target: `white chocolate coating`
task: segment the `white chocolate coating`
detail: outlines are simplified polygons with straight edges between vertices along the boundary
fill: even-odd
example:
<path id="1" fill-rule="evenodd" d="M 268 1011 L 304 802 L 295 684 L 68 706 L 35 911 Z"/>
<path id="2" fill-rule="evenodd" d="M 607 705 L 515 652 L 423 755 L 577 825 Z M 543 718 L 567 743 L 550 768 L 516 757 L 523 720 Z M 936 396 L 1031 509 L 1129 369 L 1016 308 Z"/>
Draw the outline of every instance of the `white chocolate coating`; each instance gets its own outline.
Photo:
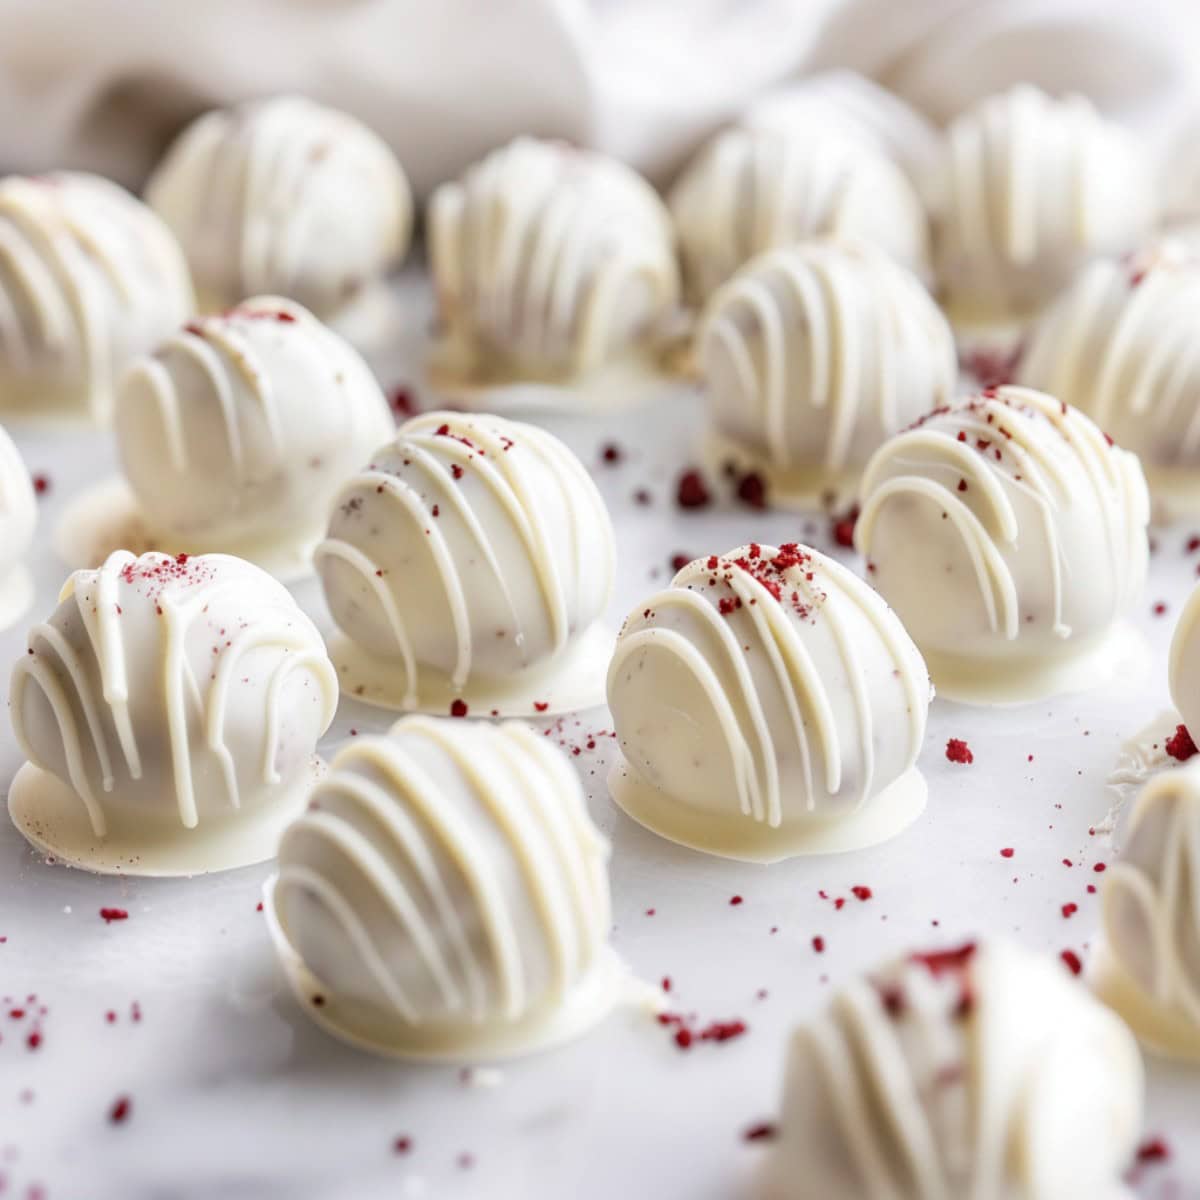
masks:
<path id="1" fill-rule="evenodd" d="M 282 96 L 206 113 L 180 133 L 146 187 L 147 200 L 176 233 L 187 256 L 204 309 L 222 310 L 252 295 L 277 294 L 297 300 L 326 321 L 400 262 L 409 246 L 413 203 L 405 174 L 387 144 L 357 119 L 298 96 Z"/>
<path id="2" fill-rule="evenodd" d="M 650 351 L 660 326 L 676 307 L 679 286 L 670 216 L 649 184 L 620 162 L 561 144 L 521 138 L 485 157 L 458 181 L 442 185 L 432 197 L 428 219 L 429 253 L 443 331 L 437 365 L 445 375 L 494 382 L 517 380 L 568 380 L 597 370 L 621 355 Z"/>
<path id="3" fill-rule="evenodd" d="M 1194 735 L 1200 736 L 1200 585 L 1196 585 L 1190 594 L 1177 621 L 1169 650 L 1168 669 L 1169 687 L 1172 700 L 1184 723 Z"/>
<path id="4" fill-rule="evenodd" d="M 616 798 L 634 817 L 673 841 L 733 857 L 772 859 L 806 851 L 806 838 L 888 804 L 887 790 L 911 771 L 922 744 L 931 689 L 924 662 L 897 618 L 867 585 L 835 561 L 805 547 L 751 546 L 692 562 L 629 616 L 622 630 L 608 675 L 608 698 L 627 773 L 659 795 L 656 806 L 634 807 L 618 788 Z"/>
<path id="5" fill-rule="evenodd" d="M 37 522 L 37 505 L 31 478 L 19 451 L 4 428 L 0 425 L 0 629 L 9 627 L 22 612 L 31 589 L 21 561 L 32 542 Z"/>
<path id="6" fill-rule="evenodd" d="M 1127 1029 L 1054 960 L 1038 957 L 1003 941 L 900 959 L 840 990 L 826 1013 L 795 1031 L 788 1058 L 778 1139 L 770 1166 L 770 1199 L 841 1197 L 869 1200 L 1114 1200 L 1125 1195 L 1121 1178 L 1135 1147 L 1141 1121 L 1143 1072 L 1136 1044 Z"/>
<path id="7" fill-rule="evenodd" d="M 791 135 L 805 130 L 834 134 L 842 140 L 856 140 L 886 154 L 898 164 L 919 193 L 924 185 L 940 153 L 940 137 L 935 127 L 919 112 L 893 93 L 854 71 L 839 68 L 808 76 L 769 92 L 750 105 L 739 123 L 750 129 L 765 129 Z"/>
<path id="8" fill-rule="evenodd" d="M 1080 95 L 1055 100 L 1030 85 L 988 98 L 958 117 L 948 128 L 934 183 L 934 251 L 939 286 L 952 313 L 969 321 L 1000 321 L 1030 316 L 1061 291 L 1090 257 L 1133 249 L 1150 229 L 1154 214 L 1152 171 L 1130 134 L 1105 119 Z"/>
<path id="9" fill-rule="evenodd" d="M 581 464 L 560 441 L 533 426 L 489 416 L 443 412 L 420 415 L 403 425 L 392 443 L 377 449 L 369 467 L 348 481 L 336 499 L 326 538 L 315 558 L 333 619 L 349 638 L 372 657 L 392 661 L 401 678 L 400 708 L 415 708 L 423 676 L 431 674 L 448 680 L 455 694 L 469 699 L 482 679 L 506 678 L 551 663 L 592 626 L 606 609 L 615 571 L 614 534 L 603 500 Z"/>
<path id="10" fill-rule="evenodd" d="M 28 646 L 11 675 L 10 710 L 17 739 L 28 760 L 66 785 L 97 846 L 113 840 L 134 856 L 155 853 L 156 845 L 223 833 L 234 839 L 240 823 L 251 821 L 309 775 L 317 741 L 332 720 L 337 702 L 337 680 L 318 631 L 280 583 L 243 560 L 219 555 L 182 558 L 118 551 L 98 570 L 78 571 L 66 582 L 55 614 L 30 631 Z M 25 814 L 38 843 L 54 848 L 54 830 L 39 827 L 36 812 Z M 218 858 L 199 869 L 218 869 L 231 864 Z"/>
<path id="11" fill-rule="evenodd" d="M 1162 771 L 1146 784 L 1134 806 L 1118 861 L 1111 865 L 1103 883 L 1103 914 L 1109 975 L 1101 978 L 1099 991 L 1149 1045 L 1164 1052 L 1200 1061 L 1200 854 L 1200 764 L 1194 761 L 1176 769 Z"/>
<path id="12" fill-rule="evenodd" d="M 719 134 L 703 148 L 676 183 L 668 197 L 682 252 L 686 292 L 692 303 L 701 303 L 742 265 L 765 250 L 828 234 L 859 237 L 876 245 L 922 277 L 928 276 L 928 232 L 924 209 L 904 174 L 882 153 L 861 143 L 803 128 L 794 134 L 735 128 Z"/>
<path id="13" fill-rule="evenodd" d="M 115 380 L 128 360 L 148 349 L 191 314 L 194 301 L 186 264 L 169 230 L 150 209 L 110 181 L 74 171 L 35 177 L 11 176 L 0 181 L 0 413 L 40 418 L 73 418 L 105 423 L 110 417 Z"/>
<path id="14" fill-rule="evenodd" d="M 769 251 L 745 266 L 717 291 L 707 306 L 697 335 L 701 373 L 715 430 L 779 471 L 806 471 L 829 476 L 862 466 L 883 441 L 931 410 L 949 402 L 957 380 L 955 348 L 950 327 L 919 280 L 877 248 L 860 240 L 822 239 Z"/>
<path id="15" fill-rule="evenodd" d="M 323 535 L 333 498 L 342 484 L 395 429 L 387 401 L 365 362 L 349 345 L 299 305 L 274 297 L 257 297 L 219 316 L 195 319 L 133 365 L 122 381 L 114 419 L 122 463 L 147 527 L 174 551 L 238 550 L 268 542 L 313 547 Z"/>
<path id="16" fill-rule="evenodd" d="M 871 581 L 898 614 L 926 658 L 940 693 L 981 700 L 994 684 L 997 699 L 1033 699 L 1060 690 L 1048 670 L 1099 648 L 1141 593 L 1147 571 L 1149 499 L 1138 458 L 1112 444 L 1086 416 L 1047 395 L 1025 388 L 1001 387 L 927 417 L 919 425 L 884 444 L 864 472 L 855 544 L 868 560 Z"/>
<path id="17" fill-rule="evenodd" d="M 1200 260 L 1168 243 L 1125 258 L 1100 260 L 1089 265 L 1037 322 L 1019 369 L 1020 383 L 1047 391 L 1084 412 L 1126 449 L 1138 454 L 1153 478 L 1153 468 L 1196 472 L 1200 459 Z"/>
<path id="18" fill-rule="evenodd" d="M 297 988 L 307 1010 L 331 1031 L 377 1050 L 404 1056 L 434 1058 L 520 1052 L 578 1033 L 603 1016 L 616 998 L 611 986 L 594 989 L 595 980 L 612 972 L 607 943 L 610 921 L 606 842 L 589 819 L 579 779 L 561 752 L 528 726 L 407 716 L 385 735 L 357 738 L 339 752 L 327 777 L 313 790 L 308 811 L 286 831 L 279 848 L 279 871 L 271 898 L 289 973 L 298 978 L 287 952 L 299 958 L 310 980 Z"/>

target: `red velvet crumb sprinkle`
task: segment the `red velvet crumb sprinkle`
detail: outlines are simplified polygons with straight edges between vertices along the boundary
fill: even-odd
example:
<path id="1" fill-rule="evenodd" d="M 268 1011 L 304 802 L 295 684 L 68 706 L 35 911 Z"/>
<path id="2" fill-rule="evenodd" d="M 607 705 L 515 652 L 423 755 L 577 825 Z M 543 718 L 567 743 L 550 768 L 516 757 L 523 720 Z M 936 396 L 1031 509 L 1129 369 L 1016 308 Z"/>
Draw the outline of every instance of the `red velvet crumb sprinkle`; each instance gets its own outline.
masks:
<path id="1" fill-rule="evenodd" d="M 700 472 L 694 469 L 687 469 L 679 478 L 677 486 L 677 503 L 681 508 L 690 509 L 707 507 L 711 501 L 711 497 L 704 479 Z"/>
<path id="2" fill-rule="evenodd" d="M 461 718 L 468 715 L 468 704 L 460 698 L 456 698 L 452 703 L 450 707 L 450 716 Z"/>
<path id="3" fill-rule="evenodd" d="M 974 762 L 973 754 L 966 741 L 952 737 L 947 743 L 945 753 L 947 759 L 952 763 L 968 765 Z"/>
<path id="4" fill-rule="evenodd" d="M 1004 847 L 999 852 L 1002 857 L 1009 859 L 1013 857 L 1015 852 L 1013 847 Z"/>
<path id="5" fill-rule="evenodd" d="M 109 1111 L 109 1119 L 112 1124 L 122 1124 L 129 1116 L 132 1109 L 132 1100 L 127 1096 L 121 1096 L 116 1099 Z"/>
<path id="6" fill-rule="evenodd" d="M 1062 961 L 1074 975 L 1079 976 L 1082 971 L 1082 963 L 1077 953 L 1070 949 L 1066 949 L 1060 952 L 1060 957 Z"/>
<path id="7" fill-rule="evenodd" d="M 770 1141 L 775 1139 L 778 1135 L 778 1128 L 773 1122 L 762 1122 L 751 1126 L 743 1131 L 742 1139 L 747 1142 Z"/>
<path id="8" fill-rule="evenodd" d="M 859 900 L 864 902 L 872 898 L 873 894 L 871 888 L 861 885 L 856 885 L 851 888 L 852 894 Z"/>
<path id="9" fill-rule="evenodd" d="M 42 473 L 38 473 L 32 476 L 32 482 L 35 493 L 39 496 L 47 494 L 51 489 L 51 481 L 48 475 Z"/>
<path id="10" fill-rule="evenodd" d="M 120 908 L 102 907 L 99 911 L 100 917 L 104 920 L 106 924 L 116 921 L 122 921 L 128 919 L 129 915 L 128 911 Z"/>
<path id="11" fill-rule="evenodd" d="M 1167 754 L 1179 761 L 1186 761 L 1197 753 L 1197 748 L 1190 734 L 1185 725 L 1179 724 L 1176 728 L 1175 733 L 1164 743 Z"/>

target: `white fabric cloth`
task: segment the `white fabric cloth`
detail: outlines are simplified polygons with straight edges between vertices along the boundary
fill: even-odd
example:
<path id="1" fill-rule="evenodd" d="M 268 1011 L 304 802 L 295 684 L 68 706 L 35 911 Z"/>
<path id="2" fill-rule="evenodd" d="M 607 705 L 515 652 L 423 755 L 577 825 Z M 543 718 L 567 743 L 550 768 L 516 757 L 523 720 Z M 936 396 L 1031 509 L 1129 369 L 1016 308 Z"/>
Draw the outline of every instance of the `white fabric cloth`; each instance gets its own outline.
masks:
<path id="1" fill-rule="evenodd" d="M 354 113 L 393 144 L 420 194 L 517 132 L 555 135 L 618 154 L 659 181 L 668 176 L 713 128 L 735 116 L 752 98 L 778 83 L 831 66 L 849 66 L 882 81 L 940 123 L 982 95 L 1024 78 L 1055 92 L 1075 88 L 1159 140 L 1186 117 L 1194 105 L 1200 6 L 1193 0 L 725 0 L 5 0 L 0 6 L 0 169 L 30 171 L 67 166 L 98 170 L 131 185 L 140 183 L 172 134 L 198 111 L 252 96 L 295 90 Z"/>

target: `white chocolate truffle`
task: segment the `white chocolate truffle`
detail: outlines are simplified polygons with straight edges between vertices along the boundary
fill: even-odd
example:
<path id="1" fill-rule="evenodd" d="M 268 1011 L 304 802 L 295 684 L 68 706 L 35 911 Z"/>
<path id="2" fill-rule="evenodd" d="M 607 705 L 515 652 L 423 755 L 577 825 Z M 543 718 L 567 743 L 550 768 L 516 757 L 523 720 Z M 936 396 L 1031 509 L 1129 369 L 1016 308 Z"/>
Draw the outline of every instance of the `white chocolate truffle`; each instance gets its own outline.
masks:
<path id="1" fill-rule="evenodd" d="M 400 163 L 383 140 L 355 118 L 298 96 L 282 96 L 206 113 L 178 136 L 146 187 L 147 200 L 176 233 L 189 261 L 204 310 L 221 310 L 255 294 L 289 296 L 327 321 L 399 263 L 410 245 L 413 199 Z"/>
<path id="2" fill-rule="evenodd" d="M 819 494 L 825 484 L 858 471 L 882 442 L 926 413 L 950 401 L 957 379 L 955 347 L 950 327 L 919 280 L 877 248 L 860 240 L 822 239 L 770 251 L 750 262 L 716 292 L 706 309 L 697 335 L 700 369 L 716 434 L 771 470 L 773 498 L 787 492 Z"/>
<path id="3" fill-rule="evenodd" d="M 1020 382 L 1047 391 L 1084 412 L 1125 448 L 1140 455 L 1154 485 L 1178 486 L 1188 474 L 1200 471 L 1200 260 L 1168 243 L 1125 258 L 1096 261 L 1084 269 L 1073 285 L 1048 309 L 1035 326 L 1019 370 Z"/>
<path id="4" fill-rule="evenodd" d="M 110 418 L 115 380 L 129 359 L 147 350 L 190 315 L 195 304 L 185 261 L 169 230 L 152 211 L 113 182 L 83 173 L 63 172 L 38 177 L 11 176 L 0 181 L 0 412 L 39 418 L 74 418 L 104 423 Z"/>
<path id="5" fill-rule="evenodd" d="M 1200 875 L 1200 763 L 1193 762 L 1177 769 L 1163 771 L 1148 782 L 1135 803 L 1118 860 L 1105 875 L 1102 895 L 1106 950 L 1098 977 L 1098 991 L 1148 1045 L 1164 1053 L 1200 1062 L 1200 895 L 1195 884 Z"/>
<path id="6" fill-rule="evenodd" d="M 835 69 L 808 76 L 769 92 L 750 105 L 739 121 L 745 128 L 766 129 L 789 135 L 804 131 L 832 134 L 843 140 L 853 140 L 882 151 L 899 165 L 919 193 L 940 154 L 940 136 L 934 125 L 899 96 L 853 70 Z"/>
<path id="7" fill-rule="evenodd" d="M 914 765 L 922 744 L 931 689 L 924 662 L 897 618 L 865 583 L 837 562 L 803 546 L 751 546 L 693 561 L 629 616 L 621 632 L 608 674 L 608 700 L 622 754 L 609 779 L 614 798 L 634 819 L 673 841 L 723 856 L 761 861 L 872 844 L 895 834 L 920 814 L 926 789 Z"/>
<path id="8" fill-rule="evenodd" d="M 1154 214 L 1152 172 L 1129 133 L 1103 118 L 1082 96 L 1053 99 L 1032 86 L 1023 85 L 983 101 L 956 119 L 948 129 L 934 184 L 934 251 L 939 286 L 951 311 L 969 321 L 1003 321 L 1028 317 L 1061 291 L 1090 257 L 1133 249 L 1150 229 Z"/>
<path id="9" fill-rule="evenodd" d="M 892 606 L 924 654 L 939 693 L 972 702 L 1032 700 L 1098 683 L 1120 665 L 1113 641 L 1118 623 L 1141 594 L 1147 573 L 1149 498 L 1138 458 L 1114 445 L 1087 417 L 1050 396 L 1025 388 L 1003 386 L 935 413 L 882 446 L 863 476 L 855 544 L 868 560 L 871 581 Z"/>
<path id="10" fill-rule="evenodd" d="M 1174 631 L 1169 652 L 1168 674 L 1171 698 L 1189 731 L 1196 737 L 1200 737 L 1200 584 L 1190 594 L 1182 610 Z"/>
<path id="11" fill-rule="evenodd" d="M 11 626 L 23 613 L 32 599 L 32 580 L 20 562 L 32 543 L 37 521 L 36 499 L 30 475 L 18 450 L 5 430 L 0 425 L 0 630 Z"/>
<path id="12" fill-rule="evenodd" d="M 260 562 L 264 546 L 277 557 L 286 546 L 305 562 L 323 536 L 334 496 L 347 479 L 395 429 L 389 406 L 369 368 L 355 350 L 301 306 L 272 296 L 251 299 L 222 315 L 194 320 L 133 365 L 121 382 L 114 423 L 123 467 L 146 525 L 158 543 L 173 550 L 236 552 Z"/>
<path id="13" fill-rule="evenodd" d="M 662 324 L 678 300 L 678 274 L 669 215 L 651 186 L 623 163 L 563 144 L 520 138 L 471 167 L 461 180 L 443 185 L 433 194 L 428 217 L 429 253 L 443 332 L 435 367 L 443 376 L 498 383 L 524 380 L 567 381 L 596 371 L 622 356 L 649 354 Z"/>
<path id="14" fill-rule="evenodd" d="M 335 715 L 337 680 L 318 631 L 283 586 L 251 564 L 228 556 L 176 557 L 118 551 L 100 569 L 79 571 L 69 577 L 53 616 L 34 628 L 11 677 L 10 706 L 15 736 L 28 759 L 10 793 L 10 811 L 19 829 L 34 845 L 69 863 L 101 871 L 140 874 L 186 874 L 242 866 L 271 856 L 281 829 L 300 807 L 314 774 L 316 742 Z"/>
<path id="15" fill-rule="evenodd" d="M 687 295 L 693 303 L 701 303 L 742 265 L 763 251 L 828 234 L 859 237 L 876 245 L 922 277 L 928 275 L 928 230 L 922 204 L 902 172 L 882 153 L 860 143 L 806 129 L 794 134 L 734 128 L 719 134 L 703 148 L 673 187 L 668 199 L 680 242 Z"/>
<path id="16" fill-rule="evenodd" d="M 1000 941 L 905 957 L 841 989 L 826 1013 L 794 1032 L 788 1055 L 779 1132 L 772 1156 L 767 1193 L 772 1200 L 843 1196 L 863 1200 L 962 1200 L 972 1196 L 1002 1200 L 1116 1200 L 1127 1195 L 1121 1179 L 1136 1146 L 1142 1110 L 1143 1070 L 1136 1043 L 1125 1027 L 1070 976 L 1064 965 Z"/>
<path id="17" fill-rule="evenodd" d="M 610 922 L 606 843 L 589 819 L 580 781 L 563 754 L 528 726 L 408 716 L 384 735 L 358 738 L 342 749 L 312 795 L 308 811 L 289 828 L 280 842 L 278 875 L 267 896 L 279 950 L 299 998 L 313 1017 L 337 1036 L 383 1053 L 431 1059 L 509 1055 L 546 1047 L 579 1035 L 606 1015 L 618 997 L 621 972 L 607 944 Z"/>
<path id="18" fill-rule="evenodd" d="M 536 427 L 489 416 L 439 412 L 412 418 L 340 492 L 316 560 L 332 618 L 358 651 L 357 669 L 345 671 L 341 652 L 335 651 L 345 690 L 384 706 L 445 712 L 451 704 L 519 712 L 556 711 L 603 702 L 603 663 L 584 665 L 572 659 L 607 606 L 615 571 L 614 534 L 603 500 L 581 464 L 561 442 Z M 489 696 L 526 685 L 533 689 L 517 708 L 483 702 Z M 581 703 L 570 703 L 550 677 L 565 672 Z M 391 681 L 364 680 L 362 671 L 375 668 Z"/>

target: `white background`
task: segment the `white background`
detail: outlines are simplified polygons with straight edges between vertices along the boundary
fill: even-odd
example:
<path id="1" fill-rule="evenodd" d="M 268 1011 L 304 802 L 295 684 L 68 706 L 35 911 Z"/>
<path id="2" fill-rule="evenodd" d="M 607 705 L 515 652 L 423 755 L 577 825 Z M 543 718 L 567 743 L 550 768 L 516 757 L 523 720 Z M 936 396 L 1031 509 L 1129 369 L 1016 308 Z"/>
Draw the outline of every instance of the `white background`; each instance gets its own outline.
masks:
<path id="1" fill-rule="evenodd" d="M 891 844 L 851 855 L 755 867 L 708 859 L 655 839 L 615 811 L 603 787 L 611 740 L 577 757 L 595 819 L 613 841 L 614 944 L 643 978 L 671 977 L 674 1003 L 702 1020 L 742 1017 L 750 1031 L 739 1040 L 678 1050 L 652 1017 L 620 1013 L 579 1044 L 464 1082 L 456 1068 L 415 1068 L 370 1058 L 326 1038 L 297 1008 L 274 962 L 257 900 L 269 866 L 187 881 L 109 880 L 43 864 L 0 818 L 0 992 L 0 1124 L 0 1195 L 28 1200 L 179 1200 L 202 1197 L 372 1200 L 376 1197 L 720 1200 L 753 1195 L 753 1173 L 766 1149 L 742 1142 L 743 1129 L 774 1114 L 787 1029 L 824 1004 L 833 986 L 887 954 L 992 933 L 1010 934 L 1036 950 L 1090 952 L 1099 911 L 1092 865 L 1112 858 L 1106 838 L 1087 833 L 1109 810 L 1105 781 L 1121 742 L 1166 706 L 1165 653 L 1175 616 L 1195 577 L 1200 555 L 1185 555 L 1186 526 L 1158 531 L 1150 586 L 1135 615 L 1154 650 L 1145 678 L 1123 679 L 1091 695 L 1009 710 L 974 710 L 936 701 L 921 763 L 930 784 L 930 806 L 918 823 Z M 651 410 L 546 421 L 590 466 L 616 520 L 620 563 L 613 622 L 669 579 L 671 555 L 719 552 L 749 540 L 830 545 L 829 522 L 720 504 L 687 514 L 673 504 L 673 482 L 683 464 L 696 459 L 702 413 L 698 397 L 683 391 Z M 31 468 L 50 477 L 34 561 L 39 596 L 31 621 L 50 612 L 66 571 L 49 550 L 50 531 L 67 500 L 115 464 L 109 435 L 16 433 Z M 1151 1062 L 1146 1130 L 1172 1145 L 1172 1162 L 1141 1174 L 1142 1196 L 1200 1198 L 1200 1078 L 1194 1070 Z M 324 747 L 331 751 L 349 732 L 384 729 L 388 714 L 345 702 Z M 612 725 L 603 709 L 566 721 L 563 739 L 573 746 Z M 21 760 L 5 721 L 0 729 L 0 791 L 5 791 Z M 418 378 L 412 345 L 382 375 L 386 385 Z M 0 636 L 0 661 L 11 662 L 24 650 L 25 622 Z M 12 1006 L 46 1010 L 36 1051 L 26 1045 L 32 1018 L 10 1018 Z M 943 755 L 949 736 L 968 740 L 975 764 L 954 766 Z M 296 587 L 301 603 L 329 628 L 318 586 Z M 129 1119 L 114 1126 L 107 1113 L 121 1094 L 133 1100 Z M 103 905 L 126 908 L 130 919 L 106 926 L 97 913 Z M 599 449 L 611 439 L 624 451 L 620 465 L 603 465 Z M 390 1148 L 401 1134 L 414 1142 L 406 1157 Z M 654 493 L 649 508 L 631 503 L 642 486 Z M 856 883 L 874 890 L 867 903 L 849 895 Z M 848 897 L 841 912 L 817 894 Z M 1080 906 L 1070 920 L 1059 912 L 1069 900 Z"/>

